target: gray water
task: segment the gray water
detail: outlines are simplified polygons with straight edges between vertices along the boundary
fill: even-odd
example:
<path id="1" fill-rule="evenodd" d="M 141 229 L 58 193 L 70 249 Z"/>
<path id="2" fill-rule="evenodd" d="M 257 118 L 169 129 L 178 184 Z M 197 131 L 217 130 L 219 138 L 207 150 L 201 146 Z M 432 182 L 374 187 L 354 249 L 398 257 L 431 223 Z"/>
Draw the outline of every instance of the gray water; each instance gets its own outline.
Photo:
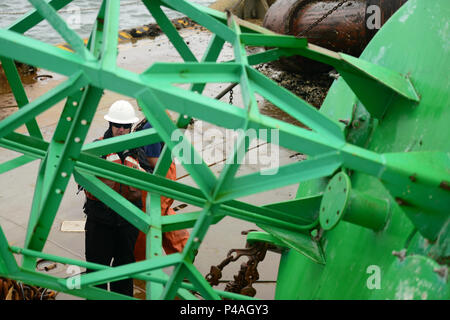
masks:
<path id="1" fill-rule="evenodd" d="M 72 3 L 58 11 L 59 13 L 69 26 L 79 34 L 83 39 L 89 36 L 99 8 L 101 4 L 101 0 L 73 0 Z M 131 0 L 121 0 L 120 21 L 120 30 L 129 29 L 156 22 L 141 1 Z M 18 19 L 26 12 L 33 7 L 27 0 L 0 0 L 0 28 L 7 28 Z M 25 33 L 25 35 L 51 44 L 56 44 L 65 42 L 53 28 L 45 21 L 39 24 Z M 163 8 L 170 19 L 180 17 L 185 15 L 168 9 Z M 216 0 L 193 0 L 189 2 L 207 6 L 211 4 Z"/>

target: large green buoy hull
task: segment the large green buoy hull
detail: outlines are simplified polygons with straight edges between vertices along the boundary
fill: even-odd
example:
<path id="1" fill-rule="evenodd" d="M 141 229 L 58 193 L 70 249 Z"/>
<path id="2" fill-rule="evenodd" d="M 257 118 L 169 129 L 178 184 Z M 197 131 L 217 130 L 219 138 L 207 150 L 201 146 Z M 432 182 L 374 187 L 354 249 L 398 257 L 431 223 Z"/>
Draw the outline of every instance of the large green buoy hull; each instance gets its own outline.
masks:
<path id="1" fill-rule="evenodd" d="M 415 212 L 408 214 L 408 204 L 392 197 L 376 176 L 370 176 L 360 172 L 353 172 L 350 178 L 352 188 L 385 202 L 387 219 L 385 226 L 380 230 L 374 230 L 342 219 L 333 229 L 324 232 L 320 241 L 325 258 L 325 264 L 318 264 L 295 250 L 286 251 L 282 256 L 279 270 L 276 295 L 278 299 L 449 299 L 449 288 L 445 272 L 438 272 L 446 269 L 445 258 L 448 254 L 445 243 L 449 241 L 443 229 L 439 239 L 427 239 L 417 231 L 417 225 L 433 225 L 433 217 L 426 215 L 412 223 L 413 216 L 420 216 Z M 424 1 L 410 0 L 392 17 L 369 44 L 361 56 L 365 60 L 397 71 L 409 77 L 420 96 L 420 101 L 414 108 L 398 100 L 391 101 L 383 118 L 372 121 L 368 113 L 342 78 L 334 83 L 320 111 L 337 120 L 344 119 L 350 121 L 346 129 L 347 140 L 379 153 L 442 152 L 447 155 L 450 149 L 449 128 L 450 111 L 449 104 L 449 79 L 450 61 L 448 57 L 450 38 L 448 19 L 450 12 L 450 4 L 445 1 Z M 297 199 L 316 193 L 321 196 L 328 179 L 321 179 L 299 185 Z M 424 158 L 422 166 L 429 166 L 428 161 Z M 358 215 L 368 214 L 370 210 L 365 210 Z M 415 183 L 413 175 L 408 183 Z M 410 267 L 414 262 L 417 268 Z"/>

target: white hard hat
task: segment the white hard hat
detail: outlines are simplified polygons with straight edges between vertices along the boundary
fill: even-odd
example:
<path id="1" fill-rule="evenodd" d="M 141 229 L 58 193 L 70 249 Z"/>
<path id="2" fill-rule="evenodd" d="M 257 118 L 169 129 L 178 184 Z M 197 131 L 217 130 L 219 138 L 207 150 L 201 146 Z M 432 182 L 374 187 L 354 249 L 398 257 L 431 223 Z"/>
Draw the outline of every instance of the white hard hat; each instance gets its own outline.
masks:
<path id="1" fill-rule="evenodd" d="M 104 115 L 104 119 L 110 122 L 122 124 L 129 124 L 138 122 L 140 120 L 136 116 L 134 108 L 130 103 L 124 100 L 119 100 L 114 102 L 109 109 L 108 114 Z"/>

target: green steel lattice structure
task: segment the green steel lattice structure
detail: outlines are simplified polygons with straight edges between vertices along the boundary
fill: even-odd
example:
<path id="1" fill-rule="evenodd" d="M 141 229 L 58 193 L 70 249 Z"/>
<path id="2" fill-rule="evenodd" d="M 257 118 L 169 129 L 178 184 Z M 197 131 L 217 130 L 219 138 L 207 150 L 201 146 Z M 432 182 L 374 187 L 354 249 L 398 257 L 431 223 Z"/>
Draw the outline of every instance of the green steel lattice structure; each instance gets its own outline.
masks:
<path id="1" fill-rule="evenodd" d="M 207 299 L 250 297 L 213 289 L 192 263 L 193 252 L 198 249 L 210 225 L 228 216 L 253 222 L 267 232 L 249 233 L 248 241 L 268 241 L 285 248 L 280 265 L 276 298 L 402 298 L 399 279 L 407 280 L 413 298 L 427 297 L 448 298 L 448 283 L 435 270 L 448 265 L 448 232 L 450 205 L 450 144 L 444 137 L 450 132 L 443 120 L 449 119 L 448 80 L 449 61 L 444 59 L 450 38 L 444 22 L 450 13 L 450 5 L 443 0 L 427 4 L 422 0 L 410 0 L 380 31 L 359 59 L 309 44 L 307 39 L 275 34 L 230 15 L 179 0 L 142 0 L 183 59 L 183 63 L 155 63 L 141 75 L 116 67 L 120 1 L 103 0 L 87 46 L 56 12 L 71 0 L 29 0 L 35 8 L 8 28 L 0 30 L 0 59 L 20 109 L 0 122 L 0 146 L 24 154 L 0 165 L 0 172 L 6 172 L 34 160 L 40 161 L 24 248 L 10 246 L 0 228 L 0 275 L 90 299 L 125 299 L 130 298 L 96 288 L 96 284 L 131 277 L 147 281 L 147 299 L 196 298 L 186 289 L 194 289 Z M 147 260 L 114 268 L 49 255 L 42 252 L 71 175 L 83 186 L 147 235 Z M 244 135 L 238 138 L 231 163 L 216 177 L 204 162 L 181 156 L 180 160 L 199 188 L 167 180 L 165 176 L 171 161 L 171 152 L 179 143 L 197 159 L 202 159 L 187 139 L 171 141 L 172 132 L 188 124 L 192 117 L 229 129 L 279 129 L 279 146 L 308 155 L 307 160 L 280 167 L 276 175 L 250 174 L 236 177 L 241 149 L 248 150 L 249 142 Z M 255 70 L 252 66 L 292 55 L 301 55 L 332 65 L 340 75 L 319 111 Z M 121 137 L 83 144 L 104 89 L 135 98 L 154 128 Z M 99 156 L 163 140 L 166 146 L 153 175 L 102 160 Z M 196 58 L 163 11 L 162 6 L 181 12 L 214 34 L 201 61 Z M 69 78 L 61 84 L 30 103 L 21 83 L 14 60 L 49 70 Z M 69 288 L 67 281 L 35 271 L 37 257 L 98 270 L 80 277 L 80 288 Z M 297 197 L 291 201 L 258 207 L 234 199 L 293 184 L 300 184 Z M 146 215 L 101 182 L 97 177 L 108 178 L 149 192 L 150 206 Z M 233 106 L 201 95 L 207 83 L 240 83 L 244 108 Z M 75 51 L 69 52 L 21 35 L 45 18 Z M 184 253 L 162 256 L 161 232 L 194 227 Z M 51 141 L 44 141 L 35 117 L 65 99 L 65 105 Z M 161 218 L 159 199 L 160 194 L 204 209 L 199 212 Z M 260 113 L 254 94 L 259 94 L 306 126 L 301 128 Z M 371 260 L 385 271 L 386 286 L 374 293 L 365 287 L 366 269 Z M 232 44 L 235 60 L 220 63 L 216 62 L 225 42 Z M 409 251 L 401 262 L 391 255 L 392 249 L 401 249 L 405 246 Z M 247 55 L 246 45 L 272 48 L 261 53 Z M 181 114 L 175 125 L 164 112 L 166 108 Z M 13 132 L 25 124 L 30 135 Z M 161 271 L 169 265 L 175 268 L 169 277 Z M 336 283 L 331 277 L 343 277 L 350 283 Z M 431 285 L 421 288 L 418 278 L 427 280 Z M 191 83 L 189 91 L 173 85 Z M 20 266 L 12 254 L 24 255 Z M 416 264 L 425 270 L 416 277 Z M 417 144 L 419 136 L 430 145 Z M 435 19 L 426 16 L 431 9 Z M 409 44 L 411 55 L 404 53 Z"/>

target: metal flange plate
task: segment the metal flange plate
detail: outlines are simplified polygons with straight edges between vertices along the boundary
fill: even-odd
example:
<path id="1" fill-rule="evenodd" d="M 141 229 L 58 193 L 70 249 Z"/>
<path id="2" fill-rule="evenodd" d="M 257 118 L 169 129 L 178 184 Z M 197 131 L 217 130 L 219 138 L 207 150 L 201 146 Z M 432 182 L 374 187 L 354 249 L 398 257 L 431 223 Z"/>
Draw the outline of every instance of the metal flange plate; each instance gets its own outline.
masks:
<path id="1" fill-rule="evenodd" d="M 331 179 L 327 185 L 321 201 L 319 220 L 321 227 L 325 230 L 329 230 L 335 227 L 344 215 L 344 212 L 347 205 L 351 188 L 351 182 L 349 177 L 344 172 L 340 172 Z"/>

